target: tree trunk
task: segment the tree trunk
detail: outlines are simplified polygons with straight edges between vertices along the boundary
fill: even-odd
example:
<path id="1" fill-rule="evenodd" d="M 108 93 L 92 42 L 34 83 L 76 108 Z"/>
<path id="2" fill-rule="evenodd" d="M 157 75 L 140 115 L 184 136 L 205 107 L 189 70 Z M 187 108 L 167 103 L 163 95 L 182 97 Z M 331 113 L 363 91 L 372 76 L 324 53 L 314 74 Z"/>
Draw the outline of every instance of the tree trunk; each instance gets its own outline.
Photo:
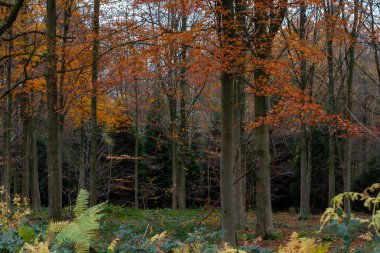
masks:
<path id="1" fill-rule="evenodd" d="M 22 197 L 30 199 L 30 143 L 30 135 L 29 131 L 30 127 L 29 128 L 30 122 L 29 124 L 30 118 L 29 111 L 30 107 L 27 96 L 29 94 L 23 93 L 25 94 L 21 94 L 21 113 L 22 117 L 23 133 L 22 137 L 23 141 L 23 164 L 22 187 Z"/>
<path id="2" fill-rule="evenodd" d="M 308 146 L 308 135 L 307 130 L 305 125 L 301 125 L 301 143 L 300 147 L 301 151 L 301 191 L 300 206 L 300 210 L 299 217 L 302 218 L 308 218 L 310 215 L 310 174 L 311 172 L 309 166 L 309 161 L 308 157 L 309 153 Z"/>
<path id="3" fill-rule="evenodd" d="M 84 125 L 83 121 L 80 128 L 80 134 L 79 153 L 80 157 L 79 162 L 79 170 L 78 189 L 78 193 L 80 189 L 85 189 L 85 152 L 84 148 L 85 142 L 84 144 L 85 139 Z"/>
<path id="4" fill-rule="evenodd" d="M 245 210 L 244 193 L 243 189 L 245 188 L 244 184 L 245 180 L 245 171 L 242 165 L 242 147 L 241 143 L 242 123 L 242 101 L 243 83 L 243 79 L 240 77 L 235 77 L 234 88 L 234 120 L 233 118 L 234 126 L 233 130 L 234 148 L 234 190 L 235 208 L 236 218 L 235 216 L 236 227 L 239 228 L 243 227 L 246 223 L 245 216 Z"/>
<path id="5" fill-rule="evenodd" d="M 348 121 L 352 120 L 351 112 L 352 114 L 352 93 L 353 77 L 355 65 L 355 50 L 357 39 L 358 14 L 359 4 L 359 0 L 354 0 L 354 16 L 352 30 L 350 34 L 351 40 L 350 46 L 348 52 L 348 64 L 347 68 L 348 74 L 346 85 L 346 114 Z M 343 179 L 343 191 L 348 193 L 351 189 L 351 178 L 352 156 L 352 137 L 347 135 L 344 145 L 345 145 L 344 150 Z M 344 210 L 347 215 L 351 215 L 351 207 L 350 198 L 346 197 L 344 201 Z"/>
<path id="6" fill-rule="evenodd" d="M 59 112 L 59 120 L 58 125 L 59 123 L 58 130 L 58 141 L 57 145 L 58 155 L 58 166 L 59 170 L 58 172 L 59 182 L 59 186 L 58 184 L 60 195 L 59 193 L 60 198 L 59 201 L 59 205 L 62 206 L 62 199 L 63 191 L 62 187 L 63 175 L 63 120 L 61 120 L 61 112 Z"/>
<path id="7" fill-rule="evenodd" d="M 10 200 L 10 182 L 11 160 L 11 141 L 12 119 L 12 91 L 7 96 L 6 100 L 5 121 L 5 134 L 4 138 L 5 142 L 5 166 L 3 166 L 2 177 L 1 176 L 2 181 L 1 183 L 4 188 L 4 198 L 7 204 Z M 6 83 L 7 89 L 11 88 L 12 76 L 12 62 L 11 57 L 7 62 Z M 8 44 L 8 53 L 10 54 L 13 49 L 13 44 L 11 39 Z M 9 37 L 12 37 L 12 28 L 10 28 L 9 33 Z"/>
<path id="8" fill-rule="evenodd" d="M 173 95 L 169 95 L 169 103 L 170 115 L 171 125 L 170 129 L 171 133 L 171 143 L 172 171 L 172 209 L 177 211 L 178 207 L 178 169 L 179 165 L 178 156 L 177 130 L 177 100 Z"/>
<path id="9" fill-rule="evenodd" d="M 64 110 L 65 112 L 64 103 L 64 89 L 66 69 L 66 56 L 67 40 L 69 28 L 71 13 L 72 6 L 73 0 L 66 0 L 64 6 L 63 28 L 62 49 L 61 47 L 62 52 L 60 69 L 61 73 L 58 91 L 59 115 L 58 140 L 58 155 L 59 173 L 59 177 L 60 185 L 59 183 L 60 199 L 60 205 L 62 205 L 62 196 L 63 190 L 62 186 L 63 180 L 63 143 L 64 141 L 63 136 L 65 115 Z"/>
<path id="10" fill-rule="evenodd" d="M 271 172 L 270 165 L 270 144 L 269 125 L 263 124 L 256 128 L 256 162 L 256 194 L 257 216 L 257 223 L 256 232 L 266 237 L 272 232 L 273 227 L 271 199 L 270 176 Z M 287 1 L 284 0 L 280 1 L 276 1 L 278 11 L 274 12 L 272 7 L 270 10 L 270 20 L 267 10 L 259 8 L 255 13 L 255 20 L 254 18 L 255 27 L 253 44 L 255 51 L 254 57 L 259 60 L 264 61 L 270 60 L 272 46 L 275 37 L 283 21 L 287 8 Z M 269 109 L 269 98 L 260 94 L 261 88 L 269 85 L 270 78 L 265 66 L 256 66 L 254 73 L 254 83 L 258 93 L 255 94 L 255 117 L 258 119 L 266 117 Z M 254 2 L 264 7 L 259 0 Z M 267 1 L 274 6 L 275 1 Z"/>
<path id="11" fill-rule="evenodd" d="M 335 195 L 335 150 L 334 135 L 330 133 L 329 136 L 328 151 L 329 149 L 328 158 L 328 183 L 329 187 L 328 188 L 328 192 L 329 206 L 332 204 L 330 203 L 332 199 Z"/>
<path id="12" fill-rule="evenodd" d="M 308 159 L 308 135 L 306 126 L 302 124 L 301 129 L 300 143 L 301 153 L 301 179 L 300 177 L 301 185 L 300 208 L 299 218 L 308 218 L 310 215 L 310 179 L 309 181 L 311 171 L 310 171 Z M 306 11 L 307 7 L 305 2 L 301 0 L 300 5 L 300 22 L 299 37 L 301 41 L 306 40 L 306 21 L 307 23 Z M 300 68 L 301 68 L 301 72 L 300 89 L 305 92 L 307 85 L 307 75 L 308 77 L 307 68 L 307 62 L 303 52 L 301 51 L 300 55 L 301 59 Z"/>
<path id="13" fill-rule="evenodd" d="M 56 0 L 47 0 L 47 7 L 46 28 L 47 40 L 46 67 L 45 77 L 47 89 L 48 125 L 47 157 L 48 165 L 48 184 L 49 206 L 49 216 L 55 220 L 59 220 L 61 217 L 60 195 L 59 188 L 60 183 L 59 180 L 58 153 L 57 142 L 58 144 L 58 114 L 57 110 L 58 106 L 57 95 L 57 77 L 56 32 L 56 22 L 57 18 L 56 9 Z"/>
<path id="14" fill-rule="evenodd" d="M 179 146 L 179 151 L 178 188 L 178 205 L 180 211 L 186 209 L 186 171 L 187 146 L 187 130 L 186 107 L 186 60 L 187 50 L 186 45 L 183 45 L 180 54 L 180 60 L 181 64 L 180 71 L 180 122 L 179 135 L 180 139 Z M 186 6 L 182 6 L 181 25 L 181 32 L 185 32 L 187 28 L 187 23 Z"/>
<path id="15" fill-rule="evenodd" d="M 135 139 L 134 154 L 135 158 L 134 163 L 134 196 L 135 208 L 138 209 L 139 207 L 139 203 L 138 196 L 139 198 L 138 189 L 138 182 L 139 184 L 138 176 L 139 158 L 138 160 L 139 152 L 139 116 L 138 97 L 138 84 L 136 83 L 134 89 L 135 87 Z"/>
<path id="16" fill-rule="evenodd" d="M 235 211 L 234 190 L 233 184 L 234 180 L 233 172 L 235 164 L 235 154 L 234 149 L 235 145 L 233 137 L 234 119 L 233 115 L 234 113 L 234 83 L 233 76 L 223 72 L 222 81 L 222 90 L 221 94 L 222 112 L 222 139 L 221 152 L 220 173 L 221 207 L 221 219 L 223 235 L 223 239 L 231 245 L 235 246 L 237 244 L 236 233 Z"/>
<path id="17" fill-rule="evenodd" d="M 266 237 L 272 232 L 273 228 L 272 209 L 271 202 L 270 173 L 271 175 L 270 162 L 270 150 L 269 127 L 266 125 L 262 125 L 256 128 L 256 162 L 257 160 L 256 169 L 256 193 L 257 225 L 256 229 L 257 233 Z M 268 98 L 266 97 L 255 95 L 255 117 L 265 117 L 268 110 Z M 260 80 L 260 75 L 256 73 L 255 80 Z"/>
<path id="18" fill-rule="evenodd" d="M 32 173 L 32 202 L 33 206 L 36 210 L 40 210 L 41 208 L 41 201 L 39 183 L 38 162 L 38 154 L 36 137 L 35 128 L 35 122 L 34 117 L 33 117 L 30 122 L 30 128 L 29 132 L 31 133 L 31 143 L 30 141 L 31 149 Z"/>
<path id="19" fill-rule="evenodd" d="M 333 114 L 335 110 L 334 85 L 334 64 L 333 51 L 334 25 L 332 19 L 334 12 L 334 7 L 332 2 L 328 2 L 328 6 L 325 6 L 326 24 L 326 33 L 327 41 L 326 39 L 327 51 L 327 56 L 328 78 L 328 98 L 327 111 L 329 114 Z M 330 132 L 329 134 L 329 138 L 328 151 L 329 149 L 328 158 L 328 176 L 329 174 L 328 183 L 328 196 L 329 206 L 332 199 L 335 195 L 335 151 L 334 134 Z"/>
<path id="20" fill-rule="evenodd" d="M 380 94 L 380 62 L 378 52 L 379 51 L 377 46 L 377 37 L 376 35 L 377 31 L 375 25 L 375 19 L 373 5 L 374 5 L 374 1 L 372 0 L 369 1 L 370 13 L 370 20 L 371 30 L 372 40 L 371 40 L 374 52 L 374 57 L 376 66 L 376 70 L 378 78 L 378 94 Z"/>
<path id="21" fill-rule="evenodd" d="M 236 216 L 235 219 L 237 228 L 243 228 L 246 224 L 245 201 L 246 175 L 245 167 L 242 162 L 243 155 L 242 152 L 242 135 L 243 131 L 244 101 L 244 62 L 238 63 L 237 70 L 238 72 L 234 79 L 234 118 L 233 120 L 235 123 L 233 135 L 234 141 L 235 160 L 234 177 L 234 194 L 236 210 L 235 211 Z M 236 33 L 243 33 L 245 24 L 245 4 L 240 0 L 236 0 L 235 2 L 237 26 L 236 24 Z"/>
<path id="22" fill-rule="evenodd" d="M 98 62 L 99 40 L 99 26 L 100 0 L 94 0 L 93 23 L 93 42 L 92 67 L 91 72 L 92 76 L 91 80 L 92 84 L 91 95 L 91 137 L 90 160 L 90 206 L 96 205 L 97 201 L 97 129 L 97 93 L 98 71 Z"/>
<path id="23" fill-rule="evenodd" d="M 229 56 L 226 52 L 222 64 L 222 65 L 221 78 L 221 135 L 222 139 L 221 144 L 220 177 L 221 211 L 221 226 L 223 234 L 223 240 L 233 246 L 237 245 L 236 228 L 236 212 L 234 188 L 234 170 L 236 155 L 235 149 L 236 145 L 234 138 L 234 118 L 234 102 L 235 84 L 233 69 L 235 67 L 233 61 L 229 60 Z M 227 47 L 234 45 L 232 40 L 235 36 L 235 30 L 233 29 L 234 15 L 234 1 L 230 0 L 222 0 L 221 3 L 222 11 L 220 14 L 221 21 L 220 25 L 221 37 L 220 35 L 222 47 Z"/>

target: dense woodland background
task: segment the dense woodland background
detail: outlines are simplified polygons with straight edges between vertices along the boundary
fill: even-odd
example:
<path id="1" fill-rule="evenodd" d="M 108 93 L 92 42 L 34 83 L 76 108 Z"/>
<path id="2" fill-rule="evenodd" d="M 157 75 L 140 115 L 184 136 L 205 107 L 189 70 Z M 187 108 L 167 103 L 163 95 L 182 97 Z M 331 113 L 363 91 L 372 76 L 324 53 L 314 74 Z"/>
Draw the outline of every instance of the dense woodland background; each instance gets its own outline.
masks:
<path id="1" fill-rule="evenodd" d="M 265 234 L 272 229 L 271 211 L 293 208 L 303 217 L 323 211 L 336 193 L 352 190 L 359 191 L 380 180 L 379 158 L 380 32 L 380 2 L 373 0 L 314 0 L 216 1 L 174 0 L 170 1 L 144 0 L 119 1 L 105 0 L 14 0 L 0 0 L 1 168 L 1 184 L 5 186 L 5 196 L 16 193 L 29 198 L 36 209 L 49 205 L 52 217 L 59 220 L 62 207 L 72 204 L 80 188 L 90 189 L 91 204 L 107 200 L 113 203 L 138 208 L 222 208 L 222 228 L 229 229 L 244 224 L 244 210 L 257 209 L 258 231 Z M 227 234 L 225 239 L 233 244 L 233 239 Z"/>

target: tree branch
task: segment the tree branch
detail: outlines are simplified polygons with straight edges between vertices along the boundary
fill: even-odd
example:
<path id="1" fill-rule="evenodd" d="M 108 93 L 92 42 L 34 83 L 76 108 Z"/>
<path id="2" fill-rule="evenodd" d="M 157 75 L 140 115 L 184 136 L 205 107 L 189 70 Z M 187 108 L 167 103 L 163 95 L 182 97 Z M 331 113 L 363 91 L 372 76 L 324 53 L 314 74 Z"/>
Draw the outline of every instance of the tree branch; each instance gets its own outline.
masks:
<path id="1" fill-rule="evenodd" d="M 14 6 L 14 4 L 10 2 L 4 0 L 0 0 L 0 6 L 10 7 L 8 8 L 10 8 Z"/>
<path id="2" fill-rule="evenodd" d="M 0 27 L 0 36 L 2 36 L 11 26 L 16 19 L 19 12 L 24 3 L 24 0 L 16 0 L 16 1 L 12 8 L 8 17 Z M 3 4 L 4 3 L 6 2 L 4 0 L 0 0 Z"/>

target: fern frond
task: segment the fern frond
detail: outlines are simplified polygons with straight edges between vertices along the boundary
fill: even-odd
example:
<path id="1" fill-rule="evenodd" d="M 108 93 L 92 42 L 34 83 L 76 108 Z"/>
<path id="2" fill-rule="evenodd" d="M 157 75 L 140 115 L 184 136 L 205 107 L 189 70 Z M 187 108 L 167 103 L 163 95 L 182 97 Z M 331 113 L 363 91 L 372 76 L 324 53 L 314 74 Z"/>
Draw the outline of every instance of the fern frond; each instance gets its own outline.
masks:
<path id="1" fill-rule="evenodd" d="M 59 232 L 69 225 L 71 223 L 68 221 L 57 221 L 59 222 L 54 222 L 49 224 L 48 231 L 48 232 L 53 233 L 57 233 Z"/>
<path id="2" fill-rule="evenodd" d="M 99 229 L 100 224 L 99 221 L 103 216 L 102 212 L 105 206 L 105 203 L 102 203 L 89 208 L 87 208 L 89 195 L 87 191 L 81 189 L 77 199 L 77 203 L 74 209 L 75 219 L 71 222 L 67 221 L 63 222 L 52 223 L 49 227 L 49 231 L 57 232 L 56 240 L 58 244 L 65 242 L 70 242 L 74 244 L 75 248 L 75 252 L 80 253 L 88 253 L 91 243 L 95 239 L 96 233 Z"/>
<path id="3" fill-rule="evenodd" d="M 81 189 L 76 200 L 76 204 L 74 209 L 74 213 L 75 217 L 79 217 L 88 207 L 89 199 L 89 194 L 86 190 L 82 189 Z"/>
<path id="4" fill-rule="evenodd" d="M 114 238 L 108 247 L 108 252 L 112 253 L 114 252 L 117 245 L 117 244 L 120 240 L 119 238 L 115 238 L 115 240 Z"/>

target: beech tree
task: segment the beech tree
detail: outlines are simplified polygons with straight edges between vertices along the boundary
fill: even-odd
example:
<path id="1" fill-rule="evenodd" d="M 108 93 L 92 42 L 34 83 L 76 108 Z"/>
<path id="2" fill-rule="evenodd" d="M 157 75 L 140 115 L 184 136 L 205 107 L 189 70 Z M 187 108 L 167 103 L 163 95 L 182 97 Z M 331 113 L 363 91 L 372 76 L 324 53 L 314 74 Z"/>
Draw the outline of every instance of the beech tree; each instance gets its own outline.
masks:
<path id="1" fill-rule="evenodd" d="M 100 25 L 99 20 L 100 4 L 100 0 L 94 0 L 93 21 L 93 31 L 92 54 L 91 82 L 92 86 L 91 93 L 91 133 L 90 166 L 90 205 L 96 205 L 97 201 L 97 133 L 98 129 L 97 122 L 97 95 L 98 77 L 99 37 L 99 27 Z"/>
<path id="2" fill-rule="evenodd" d="M 254 59 L 257 59 L 257 65 L 254 70 L 254 84 L 257 91 L 255 95 L 255 117 L 259 118 L 266 117 L 269 110 L 269 98 L 265 94 L 264 89 L 269 83 L 269 76 L 268 71 L 262 64 L 266 61 L 270 60 L 273 41 L 281 25 L 287 10 L 287 1 L 279 1 L 278 3 L 274 1 L 268 1 L 264 3 L 260 1 L 255 1 L 255 6 L 253 20 L 255 25 L 255 29 L 253 33 L 253 53 Z M 270 166 L 270 154 L 269 125 L 263 124 L 256 128 L 256 159 L 257 163 L 256 168 L 256 194 L 257 216 L 257 225 L 256 229 L 258 233 L 266 236 L 272 232 L 273 228 L 272 214 L 270 178 L 271 171 Z"/>
<path id="3" fill-rule="evenodd" d="M 56 43 L 56 24 L 57 20 L 56 7 L 56 0 L 47 0 L 46 5 L 47 14 L 46 19 L 47 48 L 45 73 L 46 85 L 48 118 L 47 122 L 48 130 L 47 157 L 48 156 L 47 162 L 48 164 L 49 206 L 50 216 L 55 220 L 59 220 L 61 217 L 61 212 L 60 197 L 61 193 L 58 186 L 61 184 L 59 175 L 58 154 L 58 118 L 57 81 L 57 66 Z"/>
<path id="4" fill-rule="evenodd" d="M 30 199 L 36 210 L 49 205 L 50 216 L 55 220 L 60 220 L 62 207 L 70 205 L 80 188 L 89 188 L 92 206 L 100 200 L 137 208 L 203 208 L 210 214 L 219 208 L 224 241 L 231 245 L 238 245 L 236 231 L 248 228 L 249 209 L 255 209 L 256 232 L 266 239 L 274 229 L 272 211 L 294 207 L 300 218 L 307 218 L 324 209 L 336 193 L 362 188 L 377 178 L 378 148 L 379 54 L 379 6 L 376 1 L 324 1 L 304 0 L 292 3 L 285 0 L 246 1 L 236 0 L 200 1 L 165 1 L 139 0 L 123 2 L 115 1 L 50 0 L 0 1 L 0 11 L 5 14 L 0 25 L 0 100 L 2 113 L 0 138 L 3 144 L 0 163 L 2 183 L 7 200 L 16 192 Z M 345 200 L 345 212 L 350 213 L 350 202 Z"/>
<path id="5" fill-rule="evenodd" d="M 236 81 L 234 71 L 235 68 L 234 61 L 230 59 L 231 50 L 237 49 L 233 41 L 236 35 L 236 31 L 233 27 L 234 17 L 234 1 L 230 0 L 223 0 L 221 3 L 219 12 L 220 18 L 220 36 L 222 49 L 225 50 L 223 57 L 221 76 L 221 108 L 222 114 L 221 125 L 222 123 L 221 132 L 222 136 L 221 149 L 220 174 L 221 196 L 221 221 L 224 240 L 234 247 L 237 244 L 235 215 L 234 188 L 234 177 L 233 175 L 235 163 L 234 140 L 234 97 Z"/>

